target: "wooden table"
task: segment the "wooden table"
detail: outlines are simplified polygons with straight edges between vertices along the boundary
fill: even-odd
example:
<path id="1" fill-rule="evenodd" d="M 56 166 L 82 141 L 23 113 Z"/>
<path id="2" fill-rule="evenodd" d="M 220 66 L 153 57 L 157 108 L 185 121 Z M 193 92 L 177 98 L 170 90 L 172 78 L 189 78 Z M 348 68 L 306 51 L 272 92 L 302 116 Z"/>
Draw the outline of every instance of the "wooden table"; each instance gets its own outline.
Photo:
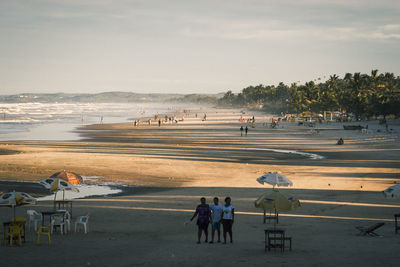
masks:
<path id="1" fill-rule="evenodd" d="M 272 247 L 273 249 L 280 248 L 282 252 L 285 250 L 285 242 L 288 241 L 290 250 L 291 250 L 292 246 L 292 238 L 290 237 L 286 237 L 285 234 L 285 230 L 281 229 L 265 229 L 265 251 L 270 251 Z"/>
<path id="2" fill-rule="evenodd" d="M 22 226 L 23 232 L 21 234 L 21 238 L 25 244 L 26 240 L 25 236 L 26 230 L 26 223 L 22 221 L 6 221 L 8 222 L 3 222 L 3 231 L 4 229 L 3 238 L 5 243 L 7 243 L 6 240 L 6 233 L 7 233 L 10 226 L 13 223 L 20 224 L 18 225 Z"/>

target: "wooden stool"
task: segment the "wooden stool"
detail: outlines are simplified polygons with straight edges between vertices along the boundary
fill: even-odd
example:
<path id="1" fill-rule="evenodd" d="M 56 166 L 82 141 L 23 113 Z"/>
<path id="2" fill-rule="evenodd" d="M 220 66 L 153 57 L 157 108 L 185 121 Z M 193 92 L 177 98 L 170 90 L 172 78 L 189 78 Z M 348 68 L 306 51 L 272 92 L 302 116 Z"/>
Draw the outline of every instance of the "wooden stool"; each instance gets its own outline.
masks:
<path id="1" fill-rule="evenodd" d="M 280 223 L 279 222 L 278 212 L 275 212 L 274 215 L 270 214 L 271 215 L 266 215 L 266 211 L 264 209 L 264 213 L 263 222 L 265 224 L 267 219 L 268 219 L 270 223 L 270 220 L 276 220 L 276 223 Z"/>

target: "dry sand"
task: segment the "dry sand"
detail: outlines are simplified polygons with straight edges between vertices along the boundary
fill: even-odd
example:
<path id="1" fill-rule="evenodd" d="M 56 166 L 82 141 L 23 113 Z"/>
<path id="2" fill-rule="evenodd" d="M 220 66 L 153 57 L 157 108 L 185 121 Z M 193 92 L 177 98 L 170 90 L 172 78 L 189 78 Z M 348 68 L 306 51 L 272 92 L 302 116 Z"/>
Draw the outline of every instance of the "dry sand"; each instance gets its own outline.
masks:
<path id="1" fill-rule="evenodd" d="M 376 266 L 398 266 L 399 259 L 400 237 L 394 234 L 393 214 L 400 212 L 400 200 L 386 200 L 380 191 L 400 181 L 399 124 L 391 122 L 392 133 L 387 133 L 375 122 L 368 122 L 370 132 L 363 134 L 358 131 L 344 131 L 340 123 L 318 125 L 319 133 L 315 133 L 311 128 L 283 122 L 277 130 L 262 125 L 271 118 L 256 112 L 257 128 L 250 128 L 248 136 L 240 136 L 239 112 L 230 110 L 208 110 L 206 122 L 192 115 L 177 124 L 169 124 L 135 127 L 131 124 L 93 125 L 80 130 L 84 140 L 76 142 L 0 142 L 0 180 L 36 181 L 62 169 L 71 170 L 86 176 L 103 176 L 102 182 L 116 182 L 133 186 L 120 196 L 86 199 L 74 201 L 74 217 L 90 212 L 90 234 L 53 235 L 53 245 L 33 245 L 33 233 L 29 233 L 28 242 L 21 248 L 0 247 L 2 266 L 124 266 L 195 266 L 199 265 L 224 266 L 261 266 L 269 263 L 281 266 L 334 266 L 353 265 Z M 254 179 L 269 171 L 278 171 L 290 178 L 294 184 L 291 189 L 281 189 L 298 197 L 303 204 L 299 209 L 281 215 L 278 227 L 286 229 L 286 233 L 293 238 L 293 251 L 264 253 L 264 229 L 274 225 L 262 223 L 261 212 L 253 207 L 253 200 L 270 186 L 259 185 Z M 222 198 L 227 195 L 231 196 L 237 212 L 234 228 L 234 243 L 229 245 L 213 244 L 196 244 L 196 228 L 194 224 L 184 227 L 182 223 L 190 217 L 201 196 L 206 196 L 209 203 L 214 195 Z M 382 236 L 374 238 L 357 236 L 355 226 L 367 226 L 382 221 L 386 225 L 377 231 Z M 294 150 L 321 155 L 325 159 L 311 159 L 303 155 L 272 152 L 272 149 Z M 9 219 L 11 209 L 1 208 L 0 221 Z M 37 195 L 43 192 L 27 183 L 24 189 Z M 0 182 L 0 191 L 7 191 L 14 185 Z M 50 208 L 50 203 L 42 203 L 34 209 L 45 210 Z M 344 137 L 344 146 L 334 145 L 339 137 Z M 23 215 L 28 207 L 19 207 L 17 212 Z M 243 115 L 250 117 L 253 113 Z"/>

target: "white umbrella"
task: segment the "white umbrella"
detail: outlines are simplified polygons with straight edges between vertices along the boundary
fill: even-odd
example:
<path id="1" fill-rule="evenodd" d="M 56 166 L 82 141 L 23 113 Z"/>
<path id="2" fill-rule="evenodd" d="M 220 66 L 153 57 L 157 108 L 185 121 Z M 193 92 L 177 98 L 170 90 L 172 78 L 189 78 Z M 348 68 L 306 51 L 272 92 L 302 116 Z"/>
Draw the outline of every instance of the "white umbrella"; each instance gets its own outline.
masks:
<path id="1" fill-rule="evenodd" d="M 63 191 L 63 200 L 64 198 L 65 190 L 70 191 L 79 192 L 79 190 L 74 186 L 68 182 L 62 179 L 56 178 L 48 178 L 41 180 L 39 183 L 45 187 L 46 188 L 50 190 L 50 192 L 55 192 L 55 199 L 53 200 L 56 200 L 56 195 L 58 191 Z"/>
<path id="2" fill-rule="evenodd" d="M 30 204 L 36 204 L 36 199 L 24 192 L 16 192 L 15 191 L 6 193 L 0 195 L 0 206 L 5 206 L 14 208 L 13 209 L 13 213 L 15 219 L 15 207 L 18 206 Z"/>
<path id="3" fill-rule="evenodd" d="M 384 194 L 386 198 L 400 198 L 400 184 L 396 184 L 396 185 L 391 186 L 383 191 Z"/>
<path id="4" fill-rule="evenodd" d="M 261 184 L 267 183 L 273 185 L 273 187 L 278 186 L 278 187 L 281 186 L 287 187 L 288 186 L 292 186 L 293 184 L 288 178 L 283 175 L 279 174 L 276 172 L 270 172 L 256 179 Z"/>

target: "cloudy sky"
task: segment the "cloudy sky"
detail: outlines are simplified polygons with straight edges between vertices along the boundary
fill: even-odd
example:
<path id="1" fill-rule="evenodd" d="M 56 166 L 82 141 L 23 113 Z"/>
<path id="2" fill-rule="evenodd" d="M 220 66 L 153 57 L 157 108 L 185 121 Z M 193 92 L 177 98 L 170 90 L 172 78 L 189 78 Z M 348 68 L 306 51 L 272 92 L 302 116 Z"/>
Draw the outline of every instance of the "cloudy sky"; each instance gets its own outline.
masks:
<path id="1" fill-rule="evenodd" d="M 358 72 L 369 73 L 371 69 L 377 69 L 381 72 L 393 72 L 400 76 L 400 1 L 394 0 L 228 0 L 177 1 L 172 0 L 0 0 L 0 94 L 7 94 L 27 92 L 84 92 L 119 91 L 181 93 L 217 93 L 232 90 L 236 92 L 249 85 L 300 82 L 327 77 L 331 74 L 342 76 L 347 72 Z"/>

